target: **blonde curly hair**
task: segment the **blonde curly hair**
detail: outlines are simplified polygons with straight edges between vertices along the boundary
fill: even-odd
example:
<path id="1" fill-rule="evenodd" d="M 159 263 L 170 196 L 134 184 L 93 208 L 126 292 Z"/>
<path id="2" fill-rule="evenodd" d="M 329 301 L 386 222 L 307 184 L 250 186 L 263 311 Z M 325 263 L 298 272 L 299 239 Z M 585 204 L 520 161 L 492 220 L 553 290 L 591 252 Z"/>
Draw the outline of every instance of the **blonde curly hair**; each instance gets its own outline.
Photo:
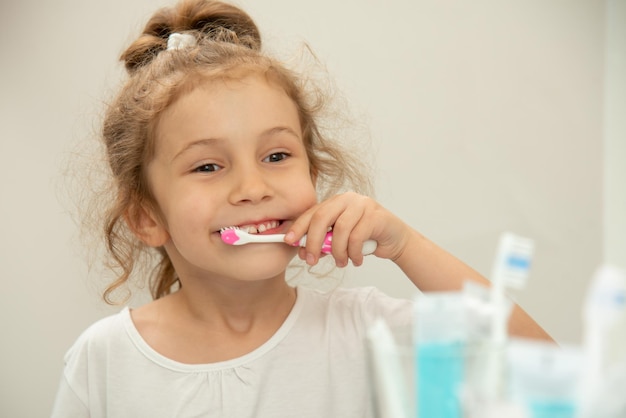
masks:
<path id="1" fill-rule="evenodd" d="M 232 5 L 212 0 L 185 0 L 172 7 L 158 10 L 149 20 L 142 33 L 121 56 L 129 77 L 106 111 L 102 133 L 115 196 L 107 209 L 104 233 L 107 249 L 118 277 L 105 289 L 103 297 L 107 303 L 114 303 L 112 295 L 129 280 L 143 254 L 150 251 L 156 258 L 155 267 L 150 279 L 151 295 L 155 299 L 168 295 L 179 280 L 170 259 L 163 248 L 152 249 L 143 244 L 130 230 L 128 222 L 138 215 L 139 207 L 157 208 L 146 177 L 145 168 L 153 156 L 154 148 L 155 127 L 162 112 L 180 96 L 201 83 L 219 78 L 240 78 L 253 73 L 262 74 L 283 89 L 297 107 L 303 132 L 303 139 L 313 173 L 317 176 L 318 194 L 321 199 L 343 190 L 352 190 L 368 194 L 370 187 L 357 159 L 353 159 L 336 141 L 332 141 L 323 135 L 317 120 L 324 105 L 324 95 L 304 77 L 289 69 L 281 62 L 262 52 L 260 33 L 253 20 L 242 10 Z M 168 37 L 173 33 L 181 33 L 193 36 L 197 41 L 190 48 L 167 50 Z"/>

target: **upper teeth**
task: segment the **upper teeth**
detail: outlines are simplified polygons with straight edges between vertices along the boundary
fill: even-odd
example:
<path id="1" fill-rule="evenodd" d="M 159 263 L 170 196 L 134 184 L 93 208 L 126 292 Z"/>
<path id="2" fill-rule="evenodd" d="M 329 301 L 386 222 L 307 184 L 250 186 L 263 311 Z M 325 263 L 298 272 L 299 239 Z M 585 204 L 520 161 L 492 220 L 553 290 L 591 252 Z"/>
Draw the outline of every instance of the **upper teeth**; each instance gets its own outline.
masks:
<path id="1" fill-rule="evenodd" d="M 280 225 L 280 221 L 270 221 L 259 224 L 249 225 L 243 225 L 238 228 L 248 233 L 254 234 L 259 233 L 265 232 L 267 230 L 275 228 Z"/>

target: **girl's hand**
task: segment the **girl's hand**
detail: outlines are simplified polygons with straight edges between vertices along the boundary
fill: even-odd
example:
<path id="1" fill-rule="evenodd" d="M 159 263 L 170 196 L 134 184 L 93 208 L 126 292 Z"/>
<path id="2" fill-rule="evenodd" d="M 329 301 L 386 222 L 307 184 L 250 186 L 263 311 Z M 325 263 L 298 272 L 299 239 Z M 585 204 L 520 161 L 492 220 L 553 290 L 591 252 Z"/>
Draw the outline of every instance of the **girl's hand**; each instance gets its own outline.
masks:
<path id="1" fill-rule="evenodd" d="M 355 266 L 361 265 L 363 261 L 362 248 L 365 241 L 369 239 L 377 241 L 378 245 L 374 255 L 383 258 L 394 260 L 398 259 L 407 246 L 412 235 L 412 229 L 402 221 L 371 198 L 350 192 L 335 196 L 314 206 L 302 214 L 293 224 L 287 234 L 285 240 L 289 244 L 296 242 L 306 233 L 307 237 L 306 247 L 299 249 L 299 256 L 310 265 L 314 265 L 318 262 L 324 238 L 330 226 L 333 230 L 332 255 L 337 266 L 345 267 L 350 259 Z"/>

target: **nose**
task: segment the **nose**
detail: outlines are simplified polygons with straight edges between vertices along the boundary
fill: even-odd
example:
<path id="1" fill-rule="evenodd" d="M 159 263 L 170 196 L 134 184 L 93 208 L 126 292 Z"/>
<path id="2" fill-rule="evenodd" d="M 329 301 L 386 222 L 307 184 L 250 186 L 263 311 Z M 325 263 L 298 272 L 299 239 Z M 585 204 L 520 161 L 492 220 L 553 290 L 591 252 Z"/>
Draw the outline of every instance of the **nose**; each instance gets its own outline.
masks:
<path id="1" fill-rule="evenodd" d="M 260 168 L 252 164 L 245 164 L 233 171 L 233 185 L 229 195 L 229 199 L 230 203 L 235 205 L 250 204 L 256 204 L 269 199 L 273 196 L 273 190 L 268 181 L 267 177 Z"/>

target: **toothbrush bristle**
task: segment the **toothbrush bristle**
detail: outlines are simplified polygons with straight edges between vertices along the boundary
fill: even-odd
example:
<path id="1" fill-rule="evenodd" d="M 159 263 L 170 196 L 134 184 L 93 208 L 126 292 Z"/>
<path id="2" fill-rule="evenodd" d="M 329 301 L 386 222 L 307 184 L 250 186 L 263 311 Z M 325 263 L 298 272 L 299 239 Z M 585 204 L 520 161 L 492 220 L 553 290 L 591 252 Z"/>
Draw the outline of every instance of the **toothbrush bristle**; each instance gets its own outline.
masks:
<path id="1" fill-rule="evenodd" d="M 220 233 L 225 231 L 228 230 L 233 230 L 240 229 L 239 227 L 235 226 L 230 226 L 226 227 L 222 227 L 220 230 Z"/>

